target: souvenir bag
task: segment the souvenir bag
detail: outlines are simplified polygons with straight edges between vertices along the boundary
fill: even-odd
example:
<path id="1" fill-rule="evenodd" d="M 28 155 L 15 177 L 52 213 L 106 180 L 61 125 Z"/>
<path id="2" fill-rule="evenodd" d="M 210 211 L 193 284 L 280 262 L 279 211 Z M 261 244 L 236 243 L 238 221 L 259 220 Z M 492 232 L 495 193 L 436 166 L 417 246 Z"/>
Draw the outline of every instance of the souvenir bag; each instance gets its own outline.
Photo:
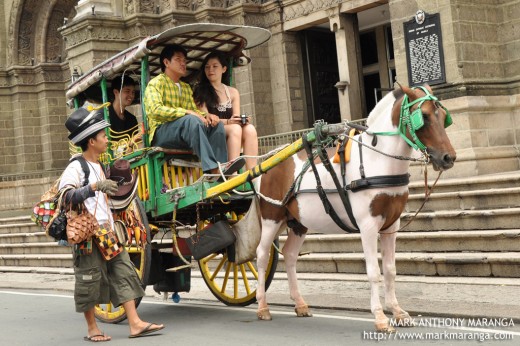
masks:
<path id="1" fill-rule="evenodd" d="M 92 239 L 88 239 L 88 240 L 81 242 L 83 243 L 77 244 L 75 246 L 75 253 L 80 256 L 89 255 L 92 253 Z"/>
<path id="2" fill-rule="evenodd" d="M 61 175 L 52 185 L 49 190 L 42 195 L 39 202 L 35 204 L 32 211 L 31 220 L 39 226 L 43 227 L 48 235 L 50 235 L 57 240 L 63 240 L 67 238 L 62 235 L 66 224 L 66 216 L 62 209 L 61 200 L 67 190 L 72 189 L 72 187 L 66 187 L 60 190 L 58 189 L 61 179 Z M 78 156 L 70 160 L 70 162 L 77 160 L 80 162 L 84 175 L 83 187 L 87 185 L 90 171 L 86 162 L 83 156 Z"/>
<path id="3" fill-rule="evenodd" d="M 33 206 L 33 211 L 31 216 L 31 220 L 41 227 L 46 228 L 50 221 L 53 217 L 56 212 L 59 193 L 58 187 L 60 182 L 61 177 L 56 180 L 49 190 L 44 193 L 41 197 L 40 201 Z"/>
<path id="4" fill-rule="evenodd" d="M 57 241 L 63 240 L 67 240 L 67 236 L 66 231 L 67 220 L 66 215 L 67 209 L 64 205 L 64 201 L 67 193 L 74 188 L 68 186 L 58 192 L 57 201 L 57 206 L 55 210 L 54 214 L 50 220 L 45 228 L 46 234 L 52 237 Z"/>
<path id="5" fill-rule="evenodd" d="M 67 211 L 67 227 L 66 225 L 67 240 L 69 244 L 78 244 L 83 242 L 91 238 L 94 233 L 99 227 L 99 225 L 95 216 L 95 210 L 94 215 L 90 213 L 84 204 L 81 204 L 78 211 L 72 210 Z M 97 198 L 96 200 L 96 210 L 97 208 Z"/>
<path id="6" fill-rule="evenodd" d="M 119 242 L 116 233 L 109 227 L 105 225 L 98 228 L 94 233 L 94 241 L 96 245 L 100 251 L 105 260 L 110 260 L 115 257 L 123 251 L 123 246 Z"/>

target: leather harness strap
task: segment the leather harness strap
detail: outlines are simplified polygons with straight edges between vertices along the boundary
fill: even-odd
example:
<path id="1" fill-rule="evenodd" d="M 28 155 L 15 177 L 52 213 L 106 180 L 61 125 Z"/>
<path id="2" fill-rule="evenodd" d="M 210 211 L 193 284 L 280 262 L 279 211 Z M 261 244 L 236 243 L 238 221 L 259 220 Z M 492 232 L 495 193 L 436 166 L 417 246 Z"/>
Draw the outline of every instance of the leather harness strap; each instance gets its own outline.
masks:
<path id="1" fill-rule="evenodd" d="M 342 201 L 349 218 L 356 229 L 351 228 L 348 226 L 340 219 L 332 205 L 328 199 L 326 193 L 321 184 L 321 180 L 314 161 L 314 157 L 310 143 L 303 136 L 303 145 L 307 153 L 307 156 L 310 162 L 311 167 L 315 175 L 317 187 L 316 185 L 317 192 L 322 202 L 326 212 L 338 226 L 345 231 L 350 233 L 359 232 L 359 228 L 353 215 L 351 206 L 346 191 L 341 188 L 337 176 L 332 167 L 327 155 L 323 153 L 323 148 L 321 144 L 317 146 L 318 155 L 320 158 L 324 166 L 332 177 L 337 189 L 337 191 Z"/>
<path id="2" fill-rule="evenodd" d="M 345 184 L 345 165 L 344 160 L 341 160 L 341 170 L 343 181 L 343 188 L 340 184 L 336 174 L 327 155 L 324 151 L 323 146 L 319 144 L 316 150 L 320 159 L 330 175 L 336 187 L 337 190 L 323 189 L 319 175 L 314 160 L 315 155 L 312 150 L 310 143 L 303 136 L 303 147 L 305 148 L 309 162 L 316 179 L 316 189 L 309 189 L 299 190 L 293 193 L 318 193 L 326 212 L 340 228 L 349 233 L 359 232 L 359 228 L 353 214 L 351 205 L 348 196 L 348 191 L 357 192 L 365 189 L 404 186 L 409 185 L 409 174 L 366 177 L 365 175 L 362 151 L 362 137 L 360 134 L 358 142 L 360 161 L 359 169 L 361 178 L 350 182 L 350 184 Z M 328 199 L 327 193 L 338 193 L 349 218 L 355 229 L 349 227 L 340 219 L 332 205 Z M 344 158 L 344 153 L 340 153 L 340 158 Z"/>

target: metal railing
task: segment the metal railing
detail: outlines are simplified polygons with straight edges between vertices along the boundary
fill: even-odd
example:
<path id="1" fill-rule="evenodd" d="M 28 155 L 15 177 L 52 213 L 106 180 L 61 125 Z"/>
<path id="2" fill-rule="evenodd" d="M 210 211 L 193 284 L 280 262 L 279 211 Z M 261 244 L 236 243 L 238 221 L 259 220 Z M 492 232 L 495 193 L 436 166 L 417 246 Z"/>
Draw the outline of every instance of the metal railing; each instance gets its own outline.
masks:
<path id="1" fill-rule="evenodd" d="M 304 129 L 295 131 L 276 134 L 272 135 L 262 136 L 258 138 L 259 148 L 259 155 L 263 155 L 274 149 L 284 145 L 289 144 L 297 140 L 307 133 L 313 130 L 313 128 Z M 366 125 L 366 119 L 359 119 L 357 120 L 349 121 L 349 122 L 358 124 L 362 125 Z"/>

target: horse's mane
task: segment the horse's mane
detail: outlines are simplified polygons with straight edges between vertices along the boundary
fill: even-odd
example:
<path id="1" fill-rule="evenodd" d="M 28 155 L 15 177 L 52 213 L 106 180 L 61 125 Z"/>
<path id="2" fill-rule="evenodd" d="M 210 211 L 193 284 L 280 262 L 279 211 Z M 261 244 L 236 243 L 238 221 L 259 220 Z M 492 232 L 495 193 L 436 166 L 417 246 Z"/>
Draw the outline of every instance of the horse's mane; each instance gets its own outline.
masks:
<path id="1" fill-rule="evenodd" d="M 378 102 L 374 108 L 370 113 L 367 119 L 367 125 L 369 128 L 375 126 L 373 125 L 382 123 L 384 117 L 386 116 L 389 118 L 392 108 L 395 102 L 405 93 L 400 89 L 396 89 L 386 95 Z"/>

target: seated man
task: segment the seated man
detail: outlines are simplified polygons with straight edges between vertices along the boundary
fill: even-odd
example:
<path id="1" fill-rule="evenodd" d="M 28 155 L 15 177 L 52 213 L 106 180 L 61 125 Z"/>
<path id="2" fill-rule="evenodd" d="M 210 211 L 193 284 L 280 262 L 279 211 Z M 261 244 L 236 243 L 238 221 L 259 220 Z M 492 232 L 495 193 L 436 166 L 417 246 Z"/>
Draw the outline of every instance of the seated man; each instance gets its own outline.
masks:
<path id="1" fill-rule="evenodd" d="M 167 45 L 160 54 L 160 61 L 162 73 L 151 80 L 145 90 L 144 103 L 150 129 L 150 136 L 152 145 L 167 148 L 181 148 L 192 149 L 201 160 L 202 170 L 206 173 L 219 174 L 218 162 L 227 162 L 227 155 L 226 136 L 224 127 L 217 116 L 212 114 L 202 114 L 195 105 L 191 87 L 180 80 L 187 73 L 186 64 L 187 52 L 181 45 Z M 224 168 L 224 174 L 234 173 L 244 164 L 244 160 L 237 160 L 237 164 L 229 165 Z"/>
<path id="2" fill-rule="evenodd" d="M 138 122 L 135 116 L 126 109 L 126 107 L 131 106 L 135 97 L 135 89 L 136 83 L 130 76 L 125 76 L 123 80 L 122 76 L 118 76 L 112 80 L 111 87 L 111 96 L 112 103 L 109 108 L 110 126 L 111 130 L 114 131 L 118 138 L 127 135 L 131 137 L 137 128 Z"/>
<path id="3" fill-rule="evenodd" d="M 130 76 L 118 76 L 112 80 L 111 89 L 112 102 L 109 108 L 109 115 L 111 134 L 112 140 L 118 142 L 116 152 L 131 151 L 137 147 L 136 145 L 141 141 L 142 135 L 139 131 L 137 118 L 125 108 L 131 106 L 134 100 L 136 83 Z"/>

